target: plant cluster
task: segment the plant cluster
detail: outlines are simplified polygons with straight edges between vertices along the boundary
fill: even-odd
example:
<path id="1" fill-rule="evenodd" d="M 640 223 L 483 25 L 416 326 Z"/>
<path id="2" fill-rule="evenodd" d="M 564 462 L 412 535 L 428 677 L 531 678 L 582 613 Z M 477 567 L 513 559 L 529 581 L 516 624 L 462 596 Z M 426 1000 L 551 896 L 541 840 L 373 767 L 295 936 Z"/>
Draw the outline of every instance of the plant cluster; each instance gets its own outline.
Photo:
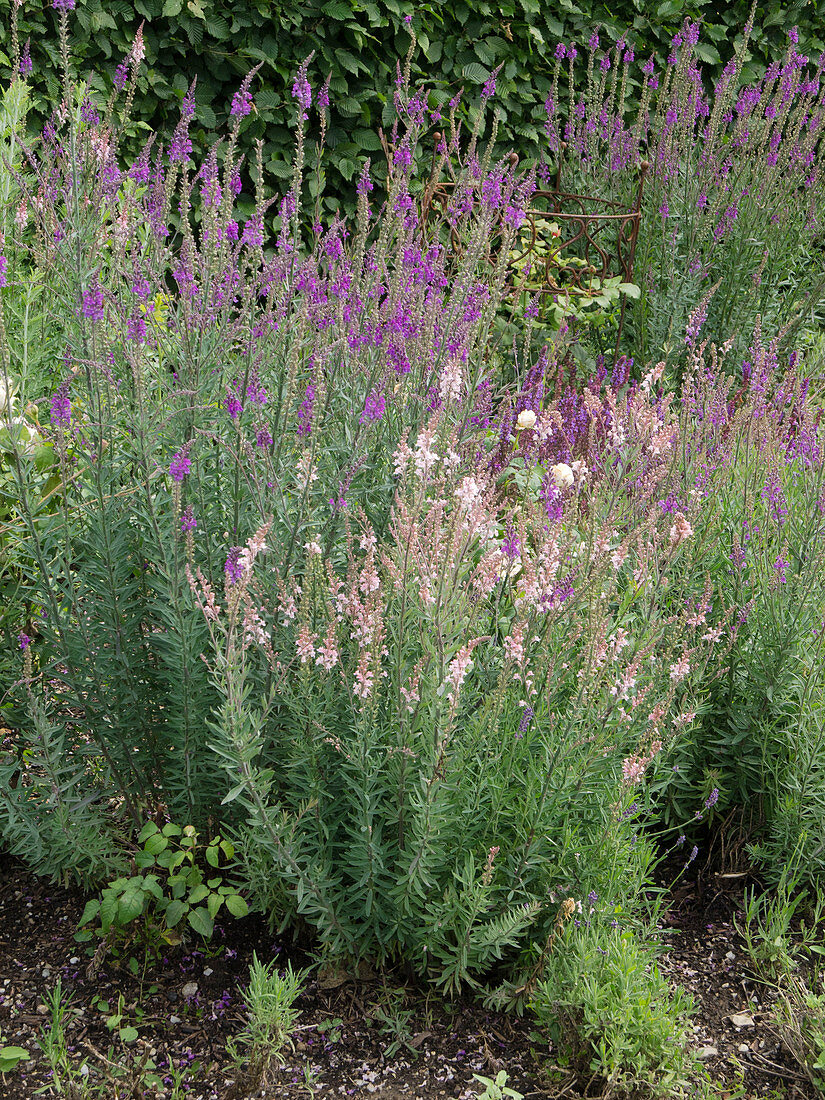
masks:
<path id="1" fill-rule="evenodd" d="M 689 1048 L 689 1020 L 695 1009 L 691 997 L 679 989 L 673 990 L 656 967 L 655 958 L 629 931 L 620 931 L 594 920 L 584 936 L 570 927 L 548 959 L 545 974 L 534 995 L 533 1006 L 537 1019 L 549 1036 L 558 1060 L 604 1081 L 603 1095 L 631 1095 L 635 1089 L 644 1095 L 668 1097 L 694 1095 L 697 1066 Z"/>
<path id="2" fill-rule="evenodd" d="M 293 1006 L 301 994 L 306 975 L 303 971 L 293 971 L 291 964 L 284 971 L 279 971 L 275 963 L 263 964 L 253 952 L 249 981 L 243 998 L 247 1017 L 246 1024 L 235 1040 L 229 1044 L 228 1051 L 240 1070 L 248 1075 L 253 1087 L 269 1083 L 276 1068 L 284 1064 L 283 1049 L 293 1045 L 292 1035 L 301 1012 Z"/>
<path id="3" fill-rule="evenodd" d="M 158 945 L 180 942 L 180 934 L 176 930 L 184 917 L 193 930 L 207 940 L 213 935 L 215 918 L 223 906 L 233 917 L 244 917 L 248 911 L 247 903 L 233 886 L 225 884 L 223 874 L 212 873 L 220 867 L 222 858 L 231 860 L 235 849 L 230 841 L 215 837 L 202 851 L 208 867 L 205 871 L 197 860 L 198 832 L 193 826 L 180 827 L 171 822 L 161 827 L 150 821 L 140 831 L 136 841 L 143 846 L 134 859 L 138 872 L 129 877 L 122 876 L 111 882 L 102 890 L 100 898 L 92 898 L 86 903 L 75 938 L 79 942 L 87 942 L 95 935 L 103 939 L 126 940 L 138 934 L 150 944 L 153 940 Z M 98 919 L 100 924 L 93 928 L 83 927 Z"/>
<path id="4" fill-rule="evenodd" d="M 657 90 L 646 71 L 639 115 L 624 122 L 628 50 L 591 48 L 587 82 L 566 117 L 548 104 L 549 149 L 585 178 L 607 147 L 614 193 L 636 180 L 643 152 L 653 167 L 647 195 L 676 197 L 716 180 L 713 204 L 672 240 L 645 229 L 626 325 L 638 362 L 623 354 L 608 315 L 597 354 L 574 318 L 548 325 L 534 296 L 512 294 L 511 265 L 543 168 L 499 159 L 481 136 L 496 93 L 491 75 L 468 133 L 454 101 L 440 120 L 436 157 L 422 174 L 419 154 L 436 125 L 427 92 L 410 84 L 411 52 L 393 92 L 384 187 L 361 164 L 354 222 L 304 203 L 310 119 L 327 126 L 327 107 L 302 64 L 293 82 L 295 151 L 285 195 L 269 196 L 258 145 L 253 209 L 241 205 L 242 130 L 253 109 L 251 72 L 232 97 L 224 144 L 193 160 L 194 87 L 166 144 L 153 137 L 129 164 L 118 153 L 143 60 L 139 39 L 128 55 L 122 98 L 104 106 L 70 79 L 69 3 L 60 4 L 61 98 L 35 146 L 25 138 L 25 81 L 5 93 L 0 348 L 8 438 L 2 572 L 16 594 L 6 610 L 9 735 L 0 747 L 0 838 L 41 872 L 106 887 L 83 914 L 106 938 L 142 919 L 162 938 L 185 923 L 205 936 L 222 906 L 238 916 L 249 904 L 278 926 L 309 929 L 332 959 L 400 960 L 446 993 L 485 987 L 490 999 L 558 1015 L 614 1089 L 683 1088 L 688 1058 L 661 983 L 634 937 L 662 827 L 690 866 L 698 851 L 687 830 L 712 814 L 751 807 L 761 856 L 774 870 L 789 839 L 817 876 L 825 816 L 822 775 L 823 427 L 807 357 L 787 347 L 789 306 L 774 287 L 713 313 L 782 208 L 788 264 L 810 247 L 810 201 L 819 194 L 819 87 L 793 49 L 757 86 L 742 84 L 741 50 L 707 102 L 696 74 L 696 28 L 686 24 Z M 255 980 L 272 1003 L 282 1045 L 298 987 L 260 964 Z M 735 218 L 718 209 L 729 173 L 760 188 Z M 428 217 L 429 200 L 442 181 L 448 196 L 439 218 Z M 754 176 L 746 167 L 757 149 L 777 162 Z M 800 267 L 793 293 L 818 293 Z M 650 1013 L 631 1010 L 644 980 Z M 223 861 L 235 859 L 237 883 L 225 883 Z M 383 1022 L 403 1042 L 402 1016 Z M 706 275 L 689 270 L 696 247 Z"/>
<path id="5" fill-rule="evenodd" d="M 805 886 L 807 876 L 800 872 L 805 855 L 804 844 L 799 844 L 784 866 L 773 893 L 757 895 L 754 889 L 747 898 L 743 922 L 740 931 L 757 978 L 772 988 L 775 994 L 773 1009 L 774 1024 L 784 1043 L 816 1090 L 821 1091 L 825 1085 L 825 974 L 822 961 L 825 949 L 822 943 L 822 933 L 825 926 L 825 898 L 820 887 L 813 892 Z"/>

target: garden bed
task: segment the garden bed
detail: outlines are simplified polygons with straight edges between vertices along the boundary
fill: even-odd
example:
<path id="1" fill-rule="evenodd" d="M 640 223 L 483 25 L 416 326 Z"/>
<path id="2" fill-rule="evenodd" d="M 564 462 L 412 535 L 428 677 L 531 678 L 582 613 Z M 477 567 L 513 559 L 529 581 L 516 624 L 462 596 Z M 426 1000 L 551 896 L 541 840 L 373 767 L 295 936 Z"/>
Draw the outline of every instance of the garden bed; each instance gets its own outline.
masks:
<path id="1" fill-rule="evenodd" d="M 95 975 L 88 977 L 89 959 L 72 937 L 83 907 L 82 895 L 34 877 L 14 858 L 4 858 L 0 872 L 0 1023 L 5 1041 L 27 1048 L 33 1057 L 2 1082 L 5 1100 L 27 1100 L 49 1082 L 49 1069 L 36 1040 L 48 1021 L 47 995 L 59 977 L 73 1000 L 68 1036 L 78 1067 L 86 1060 L 95 1075 L 107 1058 L 123 1069 L 150 1056 L 173 1096 L 168 1060 L 183 1074 L 177 1095 L 197 1100 L 290 1096 L 470 1099 L 484 1092 L 473 1074 L 491 1077 L 504 1068 L 510 1085 L 528 1097 L 599 1095 L 597 1085 L 558 1074 L 555 1084 L 543 1070 L 553 1065 L 552 1053 L 537 1043 L 531 1019 L 490 1013 L 468 1000 L 449 1002 L 410 986 L 399 973 L 352 975 L 319 972 L 299 1001 L 301 1012 L 295 1047 L 278 1079 L 265 1089 L 248 1089 L 232 1068 L 224 1046 L 244 1023 L 241 996 L 253 950 L 263 959 L 291 958 L 294 966 L 307 966 L 310 957 L 275 936 L 255 916 L 229 925 L 206 953 L 176 946 L 142 976 L 131 974 L 127 960 L 107 960 Z M 696 1047 L 717 1049 L 706 1065 L 722 1097 L 782 1097 L 793 1100 L 815 1096 L 781 1046 L 771 1025 L 770 1002 L 752 981 L 733 921 L 741 904 L 744 879 L 730 885 L 707 871 L 674 892 L 661 929 L 669 948 L 661 964 L 670 978 L 693 992 L 700 1006 L 696 1021 Z M 109 1018 L 116 1010 L 119 993 L 124 996 L 124 1021 L 138 1030 L 138 1038 L 129 1044 L 113 1039 L 96 997 L 109 1004 Z M 754 1024 L 737 1028 L 730 1016 L 743 1012 Z M 150 1098 L 154 1093 L 140 1085 L 130 1095 Z"/>

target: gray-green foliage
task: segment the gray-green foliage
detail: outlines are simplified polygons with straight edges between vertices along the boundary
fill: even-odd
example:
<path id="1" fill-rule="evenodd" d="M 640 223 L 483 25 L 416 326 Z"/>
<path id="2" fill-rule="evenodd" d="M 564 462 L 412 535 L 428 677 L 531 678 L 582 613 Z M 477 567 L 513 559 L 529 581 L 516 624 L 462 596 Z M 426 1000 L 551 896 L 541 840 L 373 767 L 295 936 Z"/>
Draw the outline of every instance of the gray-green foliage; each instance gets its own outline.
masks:
<path id="1" fill-rule="evenodd" d="M 248 1019 L 242 1030 L 228 1044 L 229 1053 L 255 1084 L 268 1083 L 274 1070 L 284 1064 L 283 1049 L 292 1047 L 292 1036 L 301 1011 L 294 1006 L 308 977 L 308 971 L 294 971 L 290 962 L 284 970 L 278 970 L 277 959 L 263 964 L 254 952 L 248 982 L 242 998 Z"/>
<path id="2" fill-rule="evenodd" d="M 555 1060 L 603 1079 L 604 1096 L 679 1097 L 693 1095 L 698 1075 L 695 1058 L 689 1049 L 689 1019 L 696 1009 L 690 996 L 678 988 L 671 989 L 656 965 L 654 949 L 638 940 L 630 930 L 610 930 L 602 916 L 568 926 L 547 957 L 543 976 L 533 997 L 532 1006 L 538 1022 L 552 1041 Z"/>

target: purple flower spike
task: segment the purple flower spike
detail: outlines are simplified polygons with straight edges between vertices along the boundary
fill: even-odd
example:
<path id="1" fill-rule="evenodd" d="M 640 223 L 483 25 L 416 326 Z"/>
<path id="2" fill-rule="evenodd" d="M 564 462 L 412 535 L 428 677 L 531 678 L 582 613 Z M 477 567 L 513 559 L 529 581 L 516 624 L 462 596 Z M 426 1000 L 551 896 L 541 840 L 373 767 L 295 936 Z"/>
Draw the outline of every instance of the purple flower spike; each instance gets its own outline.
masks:
<path id="1" fill-rule="evenodd" d="M 227 580 L 230 584 L 236 584 L 241 578 L 243 574 L 243 566 L 240 561 L 241 547 L 232 547 L 229 552 L 224 569 Z"/>
<path id="2" fill-rule="evenodd" d="M 33 65 L 30 53 L 30 39 L 27 39 L 20 56 L 18 71 L 21 77 L 29 76 L 33 69 Z"/>
<path id="3" fill-rule="evenodd" d="M 307 75 L 307 71 L 310 58 L 307 58 L 298 70 L 292 89 L 292 94 L 302 109 L 302 116 L 305 121 L 307 117 L 307 113 L 311 105 L 312 99 L 312 90 Z"/>
<path id="4" fill-rule="evenodd" d="M 185 534 L 195 530 L 197 526 L 197 522 L 194 516 L 192 506 L 187 506 L 184 510 L 181 516 L 181 531 Z"/>
<path id="5" fill-rule="evenodd" d="M 182 482 L 191 469 L 191 460 L 186 447 L 175 455 L 170 465 L 170 474 L 173 480 L 178 483 Z"/>
<path id="6" fill-rule="evenodd" d="M 27 634 L 22 632 L 18 634 L 18 638 L 19 646 L 20 650 L 25 652 L 31 644 L 32 640 Z"/>
<path id="7" fill-rule="evenodd" d="M 69 396 L 69 391 L 70 381 L 68 380 L 60 386 L 51 399 L 51 421 L 55 426 L 64 428 L 69 426 L 71 422 L 71 404 Z"/>
<path id="8" fill-rule="evenodd" d="M 82 304 L 82 314 L 93 321 L 101 321 L 104 316 L 104 297 L 99 285 L 95 284 L 84 294 Z"/>

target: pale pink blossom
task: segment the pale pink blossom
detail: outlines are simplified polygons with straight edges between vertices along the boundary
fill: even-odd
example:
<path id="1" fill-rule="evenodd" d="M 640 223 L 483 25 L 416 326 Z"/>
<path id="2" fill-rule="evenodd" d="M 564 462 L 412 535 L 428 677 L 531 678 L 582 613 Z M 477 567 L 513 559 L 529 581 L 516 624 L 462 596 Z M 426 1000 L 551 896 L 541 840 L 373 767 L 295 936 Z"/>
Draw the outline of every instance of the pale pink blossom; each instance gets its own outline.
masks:
<path id="1" fill-rule="evenodd" d="M 690 670 L 690 665 L 687 655 L 683 654 L 676 663 L 671 664 L 670 669 L 670 679 L 675 682 L 679 682 L 689 674 Z"/>
<path id="2" fill-rule="evenodd" d="M 525 660 L 525 652 L 523 643 L 525 630 L 525 622 L 520 622 L 515 624 L 509 636 L 504 639 L 504 645 L 505 653 L 508 659 L 514 661 L 520 668 Z"/>
<path id="3" fill-rule="evenodd" d="M 322 667 L 324 670 L 329 671 L 334 668 L 338 661 L 340 656 L 336 643 L 335 627 L 333 623 L 330 623 L 323 642 L 318 648 L 315 660 L 316 665 Z"/>
<path id="4" fill-rule="evenodd" d="M 399 444 L 393 456 L 394 472 L 397 477 L 402 477 L 406 472 L 412 453 L 406 442 L 402 441 Z"/>
<path id="5" fill-rule="evenodd" d="M 446 402 L 460 400 L 463 386 L 463 369 L 460 360 L 454 357 L 448 360 L 442 370 L 439 382 L 439 391 L 441 399 Z"/>
<path id="6" fill-rule="evenodd" d="M 647 761 L 645 757 L 636 755 L 625 758 L 622 762 L 622 771 L 623 783 L 628 786 L 638 784 L 644 775 L 647 765 Z"/>
<path id="7" fill-rule="evenodd" d="M 441 691 L 447 691 L 447 698 L 451 706 L 455 705 L 461 687 L 467 675 L 473 668 L 470 646 L 463 646 L 450 663 L 448 669 L 448 675 Z"/>
<path id="8" fill-rule="evenodd" d="M 454 494 L 462 508 L 469 510 L 480 500 L 483 494 L 483 489 L 476 479 L 470 476 L 464 476 L 454 491 Z"/>
<path id="9" fill-rule="evenodd" d="M 677 512 L 674 518 L 674 522 L 670 529 L 669 536 L 669 541 L 671 548 L 675 548 L 694 534 L 693 529 L 685 517 L 681 512 Z"/>
<path id="10" fill-rule="evenodd" d="M 306 624 L 300 627 L 296 641 L 296 650 L 302 664 L 312 660 L 315 655 L 314 643 L 315 641 L 315 635 L 311 634 Z"/>
<path id="11" fill-rule="evenodd" d="M 621 546 L 615 549 L 611 555 L 611 561 L 614 567 L 618 571 L 622 567 L 627 557 L 627 550 Z"/>
<path id="12" fill-rule="evenodd" d="M 357 697 L 364 699 L 369 698 L 372 692 L 374 684 L 374 674 L 370 666 L 370 654 L 365 651 L 362 655 L 354 677 L 353 692 Z"/>
<path id="13" fill-rule="evenodd" d="M 244 643 L 247 644 L 255 643 L 262 646 L 266 644 L 268 640 L 268 635 L 265 622 L 260 612 L 251 607 L 247 607 L 244 616 Z"/>
<path id="14" fill-rule="evenodd" d="M 431 449 L 434 432 L 429 428 L 420 433 L 417 439 L 414 463 L 417 476 L 422 480 L 426 480 L 429 473 L 438 461 L 439 457 L 437 453 Z"/>
<path id="15" fill-rule="evenodd" d="M 409 713 L 413 713 L 415 708 L 415 704 L 420 701 L 419 685 L 420 681 L 420 675 L 416 674 L 410 678 L 409 687 L 401 685 L 400 691 L 405 703 L 406 709 Z"/>

